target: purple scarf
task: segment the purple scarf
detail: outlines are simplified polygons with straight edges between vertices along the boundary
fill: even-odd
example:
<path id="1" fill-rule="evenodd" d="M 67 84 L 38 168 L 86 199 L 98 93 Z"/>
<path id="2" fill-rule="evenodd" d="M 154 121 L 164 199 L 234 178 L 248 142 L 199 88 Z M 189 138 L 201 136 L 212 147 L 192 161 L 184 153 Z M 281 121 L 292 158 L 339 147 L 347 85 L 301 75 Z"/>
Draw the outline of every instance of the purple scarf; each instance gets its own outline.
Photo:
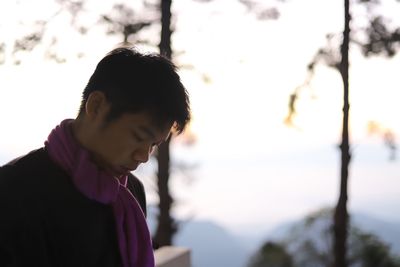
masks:
<path id="1" fill-rule="evenodd" d="M 78 144 L 72 135 L 71 123 L 73 119 L 68 119 L 61 122 L 50 134 L 47 141 L 45 142 L 45 146 L 52 160 L 59 164 L 70 176 L 76 188 L 84 195 L 88 198 L 104 204 L 108 204 L 112 206 L 114 213 L 120 253 L 124 267 L 154 267 L 155 265 L 150 234 L 147 225 L 143 212 L 135 198 L 127 188 L 127 176 L 116 178 L 101 170 L 92 162 L 88 151 L 80 146 Z"/>

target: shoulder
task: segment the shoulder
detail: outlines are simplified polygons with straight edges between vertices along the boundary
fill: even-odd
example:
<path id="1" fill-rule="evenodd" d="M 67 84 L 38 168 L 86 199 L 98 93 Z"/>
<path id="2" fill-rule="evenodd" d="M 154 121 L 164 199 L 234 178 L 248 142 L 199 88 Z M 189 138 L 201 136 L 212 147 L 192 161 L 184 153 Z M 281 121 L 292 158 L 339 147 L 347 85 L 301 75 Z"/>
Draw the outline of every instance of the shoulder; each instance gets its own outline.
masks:
<path id="1" fill-rule="evenodd" d="M 129 174 L 128 177 L 128 182 L 127 186 L 130 191 L 136 199 L 140 205 L 146 217 L 147 214 L 146 205 L 146 199 L 145 192 L 143 184 L 137 177 L 132 174 Z"/>
<path id="2" fill-rule="evenodd" d="M 7 182 L 14 182 L 14 177 L 21 176 L 34 166 L 38 167 L 42 160 L 40 160 L 41 155 L 43 149 L 38 149 L 32 151 L 25 155 L 19 157 L 12 160 L 6 164 L 0 167 L 0 184 L 3 185 Z"/>
<path id="3" fill-rule="evenodd" d="M 59 173 L 61 171 L 56 164 L 52 162 L 44 148 L 40 148 L 30 152 L 27 154 L 17 158 L 0 167 L 0 189 L 1 193 L 5 193 L 9 192 L 11 194 L 16 192 L 20 194 L 31 192 L 35 192 L 35 189 L 40 189 L 47 179 L 46 178 L 50 174 L 55 172 Z"/>
<path id="4" fill-rule="evenodd" d="M 47 153 L 44 148 L 41 148 L 31 151 L 25 155 L 16 158 L 12 160 L 6 164 L 1 167 L 0 168 L 0 169 L 5 170 L 9 170 L 7 171 L 13 170 L 15 171 L 24 169 L 25 168 L 37 168 L 42 166 L 45 164 L 51 164 L 51 161 L 47 154 Z"/>
<path id="5" fill-rule="evenodd" d="M 14 229 L 13 225 L 18 225 L 23 224 L 27 217 L 27 215 L 37 203 L 36 199 L 43 199 L 41 196 L 44 189 L 43 183 L 34 182 L 41 178 L 37 170 L 41 169 L 41 166 L 50 164 L 46 160 L 46 153 L 43 149 L 39 149 L 30 152 L 25 155 L 15 159 L 0 167 L 0 208 L 7 216 L 1 220 L 1 231 L 3 231 L 0 235 L 4 233 L 4 229 Z"/>

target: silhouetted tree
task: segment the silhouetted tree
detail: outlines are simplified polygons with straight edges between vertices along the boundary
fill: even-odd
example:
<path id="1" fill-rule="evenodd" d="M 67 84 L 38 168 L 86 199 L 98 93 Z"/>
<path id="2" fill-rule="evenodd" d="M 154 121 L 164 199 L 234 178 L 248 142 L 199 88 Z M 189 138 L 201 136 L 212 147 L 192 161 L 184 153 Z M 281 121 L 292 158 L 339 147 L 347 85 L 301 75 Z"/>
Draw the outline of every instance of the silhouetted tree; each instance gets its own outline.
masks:
<path id="1" fill-rule="evenodd" d="M 325 208 L 307 215 L 302 221 L 293 225 L 287 233 L 279 240 L 273 242 L 267 241 L 257 253 L 250 259 L 248 267 L 253 267 L 256 258 L 259 265 L 254 266 L 286 266 L 301 267 L 305 266 L 322 267 L 331 267 L 334 262 L 334 257 L 332 253 L 332 249 L 334 242 L 333 224 L 332 217 L 335 209 Z M 356 267 L 360 266 L 365 267 L 400 267 L 399 257 L 391 254 L 390 247 L 374 234 L 366 232 L 350 222 L 349 225 L 348 252 L 348 265 L 352 267 Z M 286 259 L 283 261 L 278 260 L 280 263 L 285 262 L 292 265 L 272 265 L 279 259 Z"/>
<path id="2" fill-rule="evenodd" d="M 343 113 L 342 136 L 342 142 L 340 146 L 341 152 L 341 168 L 340 191 L 339 197 L 334 215 L 334 223 L 333 227 L 334 233 L 334 267 L 347 267 L 348 265 L 346 259 L 346 253 L 348 222 L 347 200 L 348 198 L 348 173 L 351 156 L 349 149 L 349 72 L 349 53 L 350 31 L 350 0 L 344 0 L 344 22 L 343 41 L 341 47 L 341 61 L 339 67 L 339 71 L 342 77 L 344 94 L 343 101 Z"/>
<path id="3" fill-rule="evenodd" d="M 249 11 L 256 15 L 257 19 L 264 20 L 275 20 L 279 18 L 280 14 L 278 9 L 276 5 L 278 1 L 275 1 L 274 5 L 272 5 L 263 1 L 245 0 L 239 0 L 240 3 L 244 5 L 247 9 Z M 279 1 L 283 3 L 284 0 Z"/>
<path id="4" fill-rule="evenodd" d="M 21 63 L 22 59 L 18 56 L 24 53 L 33 51 L 38 45 L 43 43 L 50 24 L 61 15 L 68 15 L 69 19 L 69 22 L 67 26 L 75 30 L 78 35 L 82 36 L 87 33 L 88 28 L 80 23 L 78 19 L 84 8 L 84 1 L 82 0 L 75 1 L 67 0 L 54 0 L 57 4 L 57 9 L 47 17 L 41 18 L 34 21 L 20 21 L 20 24 L 26 24 L 26 32 L 20 36 L 18 36 L 13 40 L 5 42 L 0 40 L 0 64 L 4 63 L 8 60 L 12 61 L 12 63 L 17 65 Z M 63 63 L 67 60 L 65 57 L 60 55 L 55 47 L 57 46 L 59 37 L 62 35 L 57 33 L 46 39 L 45 51 L 44 55 L 46 59 L 54 60 L 58 63 Z M 23 3 L 19 1 L 15 1 L 15 5 L 22 5 L 17 8 L 24 8 Z M 81 52 L 77 52 L 76 54 L 77 58 L 82 56 Z M 2 38 L 6 38 L 4 35 Z"/>
<path id="5" fill-rule="evenodd" d="M 159 146 L 157 153 L 158 170 L 157 174 L 157 178 L 159 202 L 159 206 L 158 223 L 156 232 L 154 238 L 156 245 L 161 246 L 171 245 L 173 237 L 177 230 L 177 225 L 172 217 L 170 212 L 173 201 L 169 188 L 170 172 L 170 142 L 171 138 L 169 138 Z M 171 8 L 172 0 L 160 0 L 161 18 L 161 36 L 159 46 L 160 54 L 170 59 L 172 58 L 171 37 L 172 33 L 171 26 Z"/>
<path id="6" fill-rule="evenodd" d="M 300 89 L 308 85 L 314 73 L 314 67 L 319 61 L 323 61 L 328 65 L 338 70 L 342 78 L 344 94 L 343 95 L 343 111 L 342 138 L 340 146 L 341 154 L 341 161 L 340 192 L 333 219 L 334 219 L 334 247 L 333 245 L 334 260 L 333 267 L 347 267 L 346 254 L 346 250 L 348 227 L 348 213 L 347 209 L 349 166 L 351 158 L 349 140 L 349 58 L 349 48 L 351 41 L 360 46 L 365 56 L 383 54 L 390 57 L 396 53 L 396 44 L 400 42 L 400 28 L 390 31 L 384 22 L 384 17 L 374 15 L 370 18 L 368 27 L 364 30 L 365 42 L 357 40 L 357 36 L 351 38 L 350 33 L 350 22 L 351 18 L 350 11 L 350 0 L 344 0 L 344 29 L 342 35 L 342 43 L 339 51 L 331 46 L 335 36 L 331 34 L 327 35 L 328 42 L 328 46 L 319 50 L 312 61 L 308 66 L 309 74 L 304 84 L 297 88 L 294 93 L 290 96 L 289 105 L 289 114 L 285 122 L 291 123 L 293 117 L 295 113 L 295 104 Z M 357 2 L 368 5 L 368 10 L 371 10 L 371 6 L 378 4 L 378 2 L 373 0 L 358 0 Z M 394 138 L 390 138 L 391 149 L 395 149 Z"/>
<path id="7" fill-rule="evenodd" d="M 281 244 L 270 242 L 266 242 L 261 248 L 250 260 L 248 267 L 293 267 L 293 261 L 291 255 L 287 252 L 285 247 Z"/>
<path id="8" fill-rule="evenodd" d="M 398 257 L 391 255 L 389 246 L 381 241 L 378 237 L 370 233 L 366 233 L 358 229 L 353 229 L 353 235 L 357 237 L 353 241 L 350 245 L 352 249 L 349 258 L 350 265 L 354 266 L 373 267 L 400 267 L 400 260 Z"/>
<path id="9" fill-rule="evenodd" d="M 123 4 L 115 4 L 110 14 L 106 14 L 101 16 L 100 22 L 108 25 L 107 34 L 122 34 L 123 38 L 123 43 L 127 43 L 130 42 L 129 38 L 134 37 L 143 29 L 151 25 L 156 22 L 156 18 L 148 18 L 145 20 L 136 17 L 135 11 Z M 145 42 L 144 40 L 135 40 L 134 43 Z"/>
<path id="10" fill-rule="evenodd" d="M 383 136 L 384 145 L 389 149 L 389 160 L 394 161 L 396 158 L 397 145 L 396 142 L 395 135 L 391 129 L 384 128 L 384 127 L 377 122 L 375 121 L 369 121 L 368 124 L 368 133 L 371 135 L 375 135 Z"/>
<path id="11" fill-rule="evenodd" d="M 54 0 L 57 4 L 56 9 L 46 18 L 41 18 L 34 21 L 21 21 L 21 23 L 26 25 L 26 33 L 19 36 L 11 42 L 7 42 L 8 46 L 12 45 L 12 47 L 7 47 L 6 43 L 0 39 L 0 64 L 4 63 L 9 56 L 13 61 L 14 64 L 21 64 L 21 59 L 19 55 L 28 52 L 32 52 L 39 44 L 44 47 L 45 53 L 44 52 L 45 59 L 55 60 L 58 63 L 63 63 L 68 59 L 64 56 L 61 56 L 57 48 L 64 33 L 62 29 L 51 33 L 47 30 L 51 27 L 53 22 L 60 17 L 64 20 L 67 16 L 70 20 L 65 22 L 65 27 L 72 28 L 78 36 L 85 36 L 94 26 L 103 25 L 107 25 L 106 33 L 112 35 L 122 35 L 122 42 L 126 43 L 131 40 L 128 38 L 135 39 L 134 43 L 148 43 L 148 41 L 135 38 L 141 30 L 157 22 L 158 15 L 153 12 L 156 9 L 149 5 L 143 0 L 144 9 L 140 12 L 150 15 L 145 18 L 133 9 L 124 4 L 115 4 L 111 10 L 106 14 L 94 14 L 98 17 L 97 21 L 92 22 L 82 21 L 82 17 L 87 15 L 86 5 L 88 1 L 82 0 L 75 1 L 69 0 Z M 82 57 L 86 52 L 77 50 L 76 55 L 78 58 Z M 16 1 L 15 5 L 22 5 L 18 8 L 24 8 L 23 3 Z"/>

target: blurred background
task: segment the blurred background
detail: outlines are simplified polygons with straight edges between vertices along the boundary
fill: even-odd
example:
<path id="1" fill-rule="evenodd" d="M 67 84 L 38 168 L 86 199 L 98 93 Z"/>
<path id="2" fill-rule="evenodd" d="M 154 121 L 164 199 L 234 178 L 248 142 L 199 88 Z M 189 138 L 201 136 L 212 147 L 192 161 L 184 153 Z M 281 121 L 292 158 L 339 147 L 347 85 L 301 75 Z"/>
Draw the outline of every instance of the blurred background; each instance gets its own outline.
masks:
<path id="1" fill-rule="evenodd" d="M 10 0 L 0 2 L 0 165 L 43 145 L 51 129 L 65 118 L 75 118 L 80 104 L 81 93 L 99 60 L 109 51 L 123 42 L 129 42 L 143 52 L 168 51 L 160 45 L 163 13 L 160 3 L 170 4 L 171 56 L 190 95 L 193 119 L 185 134 L 170 140 L 170 175 L 165 182 L 171 207 L 167 209 L 170 226 L 167 234 L 171 244 L 191 248 L 193 267 L 235 266 L 330 266 L 333 257 L 331 231 L 333 211 L 339 198 L 343 109 L 343 84 L 339 66 L 344 25 L 344 1 L 330 0 L 181 0 L 165 1 L 115 0 L 105 1 L 83 0 Z M 400 1 L 392 0 L 350 0 L 352 13 L 349 53 L 349 94 L 350 106 L 349 133 L 351 160 L 349 166 L 347 207 L 350 215 L 348 256 L 350 266 L 399 266 L 400 244 L 400 167 L 397 149 L 399 132 L 400 64 Z M 145 184 L 149 207 L 148 221 L 155 236 L 159 225 L 161 192 L 155 155 L 148 164 L 139 168 L 135 173 Z M 368 265 L 365 252 L 371 249 L 389 265 Z"/>

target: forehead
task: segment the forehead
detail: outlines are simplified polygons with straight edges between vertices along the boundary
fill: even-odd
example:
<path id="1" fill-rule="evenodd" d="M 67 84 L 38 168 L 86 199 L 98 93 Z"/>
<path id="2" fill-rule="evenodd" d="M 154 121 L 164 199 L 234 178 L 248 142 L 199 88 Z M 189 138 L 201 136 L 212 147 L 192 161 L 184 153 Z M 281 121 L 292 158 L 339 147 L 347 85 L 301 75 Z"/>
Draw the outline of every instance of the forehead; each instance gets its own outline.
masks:
<path id="1" fill-rule="evenodd" d="M 115 121 L 116 126 L 121 127 L 126 129 L 137 130 L 141 131 L 150 137 L 155 139 L 164 138 L 169 135 L 172 127 L 172 123 L 160 123 L 152 116 L 146 112 L 140 112 L 136 113 L 125 113 L 118 117 Z"/>

